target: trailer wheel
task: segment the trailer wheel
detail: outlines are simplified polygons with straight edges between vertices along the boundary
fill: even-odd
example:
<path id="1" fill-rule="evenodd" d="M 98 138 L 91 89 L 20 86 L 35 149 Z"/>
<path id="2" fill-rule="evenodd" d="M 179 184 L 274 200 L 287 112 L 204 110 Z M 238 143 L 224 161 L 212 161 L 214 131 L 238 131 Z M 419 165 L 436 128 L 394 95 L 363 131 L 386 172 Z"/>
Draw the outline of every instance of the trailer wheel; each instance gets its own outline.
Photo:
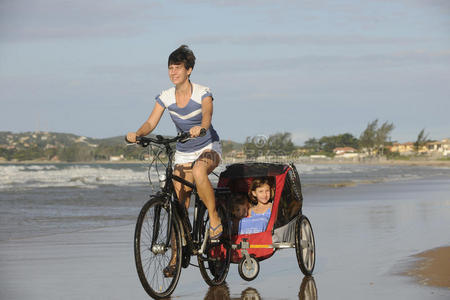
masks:
<path id="1" fill-rule="evenodd" d="M 248 257 L 250 258 L 243 257 L 239 263 L 238 267 L 238 271 L 241 278 L 247 281 L 251 281 L 256 278 L 259 273 L 260 268 L 258 260 L 253 256 Z"/>
<path id="2" fill-rule="evenodd" d="M 307 276 L 312 275 L 315 264 L 315 241 L 313 231 L 310 222 L 306 216 L 302 215 L 297 220 L 296 228 L 295 241 L 296 253 L 298 264 L 303 274 Z"/>

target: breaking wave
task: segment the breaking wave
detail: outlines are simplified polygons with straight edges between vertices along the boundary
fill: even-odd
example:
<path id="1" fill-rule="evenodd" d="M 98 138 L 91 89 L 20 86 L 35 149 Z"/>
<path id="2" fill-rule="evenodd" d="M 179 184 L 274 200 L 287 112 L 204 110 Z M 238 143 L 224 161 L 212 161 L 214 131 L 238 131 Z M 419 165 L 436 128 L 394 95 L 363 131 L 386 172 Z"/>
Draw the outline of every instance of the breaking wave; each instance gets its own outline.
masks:
<path id="1" fill-rule="evenodd" d="M 106 185 L 117 186 L 143 186 L 149 184 L 148 171 L 147 165 L 143 164 L 41 164 L 29 165 L 8 164 L 0 166 L 0 190 L 10 190 L 53 187 L 95 188 Z M 396 166 L 349 164 L 296 164 L 302 183 L 307 186 L 326 187 L 347 187 L 359 184 L 365 184 L 392 181 L 417 179 L 429 176 L 442 175 L 450 176 L 450 168 L 439 168 L 412 166 Z M 150 175 L 152 182 L 157 183 L 159 178 L 156 170 L 152 168 Z M 222 165 L 214 171 L 218 175 L 226 166 Z M 217 181 L 216 177 L 211 175 L 212 181 Z"/>
<path id="2" fill-rule="evenodd" d="M 102 185 L 129 186 L 148 184 L 148 175 L 144 166 L 122 167 L 113 167 L 98 165 L 5 165 L 0 167 L 0 190 L 11 189 L 43 188 L 46 187 L 68 187 L 95 188 Z M 151 172 L 152 176 L 152 180 L 157 180 L 156 172 Z"/>

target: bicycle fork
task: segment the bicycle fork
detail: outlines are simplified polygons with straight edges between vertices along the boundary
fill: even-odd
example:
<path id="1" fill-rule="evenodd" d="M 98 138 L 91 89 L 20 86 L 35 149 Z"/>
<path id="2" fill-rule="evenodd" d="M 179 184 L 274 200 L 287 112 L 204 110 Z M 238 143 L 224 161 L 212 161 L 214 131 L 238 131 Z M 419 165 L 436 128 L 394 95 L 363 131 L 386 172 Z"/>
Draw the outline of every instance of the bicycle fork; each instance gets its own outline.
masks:
<path id="1" fill-rule="evenodd" d="M 151 246 L 150 250 L 155 254 L 164 254 L 170 246 L 171 244 L 172 228 L 171 223 L 172 225 L 172 214 L 173 216 L 171 204 L 169 201 L 167 226 L 166 231 L 166 238 L 164 243 L 158 243 L 159 234 L 161 226 L 161 212 L 162 206 L 155 206 L 154 216 L 153 221 L 153 232 L 152 237 Z"/>

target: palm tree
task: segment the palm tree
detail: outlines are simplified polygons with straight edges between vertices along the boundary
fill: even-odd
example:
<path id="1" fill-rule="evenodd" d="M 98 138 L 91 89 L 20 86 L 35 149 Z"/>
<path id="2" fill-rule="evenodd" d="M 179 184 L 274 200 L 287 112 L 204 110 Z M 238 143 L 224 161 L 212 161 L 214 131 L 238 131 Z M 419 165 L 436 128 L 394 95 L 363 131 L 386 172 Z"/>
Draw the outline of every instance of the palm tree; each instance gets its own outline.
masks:
<path id="1" fill-rule="evenodd" d="M 415 144 L 414 142 L 414 147 L 417 154 L 422 146 L 423 147 L 428 141 L 428 134 L 429 133 L 425 134 L 425 128 L 423 128 L 419 133 L 417 137 Z"/>

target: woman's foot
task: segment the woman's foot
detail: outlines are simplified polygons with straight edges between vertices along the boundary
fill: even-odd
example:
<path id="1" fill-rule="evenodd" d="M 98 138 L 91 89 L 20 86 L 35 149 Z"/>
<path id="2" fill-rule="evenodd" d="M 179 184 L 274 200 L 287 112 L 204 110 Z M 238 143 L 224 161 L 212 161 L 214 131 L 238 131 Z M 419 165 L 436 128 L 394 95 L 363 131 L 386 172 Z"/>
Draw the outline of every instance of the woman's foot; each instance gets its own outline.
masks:
<path id="1" fill-rule="evenodd" d="M 219 239 L 223 232 L 223 227 L 221 223 L 220 223 L 215 227 L 210 226 L 209 231 L 209 233 L 210 239 L 214 240 Z"/>
<path id="2" fill-rule="evenodd" d="M 173 265 L 169 264 L 168 266 L 163 269 L 163 273 L 165 277 L 169 278 L 170 277 L 174 277 L 176 274 L 176 266 L 174 263 Z"/>
<path id="3" fill-rule="evenodd" d="M 209 221 L 209 238 L 213 240 L 217 239 L 222 235 L 223 229 L 221 219 L 218 214 L 216 210 L 209 215 L 210 220 Z"/>
<path id="4" fill-rule="evenodd" d="M 168 265 L 163 269 L 163 273 L 165 277 L 174 277 L 176 274 L 176 270 L 177 256 L 176 251 L 177 253 L 176 247 L 174 247 L 176 244 L 175 237 L 174 233 L 172 233 L 171 238 L 171 247 L 172 249 L 171 258 Z"/>

